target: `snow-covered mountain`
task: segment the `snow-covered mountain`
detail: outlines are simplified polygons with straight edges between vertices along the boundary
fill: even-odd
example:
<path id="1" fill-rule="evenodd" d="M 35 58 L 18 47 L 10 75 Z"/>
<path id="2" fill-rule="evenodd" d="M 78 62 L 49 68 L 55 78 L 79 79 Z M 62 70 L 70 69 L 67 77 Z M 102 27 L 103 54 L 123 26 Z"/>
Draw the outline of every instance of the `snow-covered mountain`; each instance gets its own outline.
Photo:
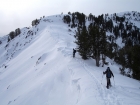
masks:
<path id="1" fill-rule="evenodd" d="M 119 17 L 124 18 L 124 21 L 122 23 L 124 26 L 123 25 L 124 29 L 128 30 L 127 31 L 127 35 L 130 31 L 139 30 L 140 32 L 140 13 L 136 11 L 131 11 L 133 12 L 127 12 L 117 13 L 109 15 L 108 15 L 106 19 L 109 20 L 107 19 L 111 19 L 113 22 L 114 27 L 117 26 L 121 25 L 120 24 L 120 22 L 116 21 L 116 17 L 115 16 Z M 116 42 L 118 46 L 122 48 L 125 44 L 125 43 L 122 38 L 121 36 L 120 38 L 117 38 Z M 109 36 L 113 33 L 108 32 L 107 31 L 107 35 Z M 131 29 L 130 30 L 127 28 L 131 27 Z M 136 36 L 139 37 L 140 35 Z M 121 35 L 121 32 L 120 33 Z"/>
<path id="2" fill-rule="evenodd" d="M 119 65 L 112 61 L 111 59 L 107 58 L 109 65 L 105 65 L 104 67 L 95 67 L 95 60 L 91 59 L 85 60 L 81 59 L 81 57 L 77 52 L 75 58 L 72 58 L 73 48 L 76 48 L 75 39 L 74 37 L 76 28 L 71 28 L 66 24 L 62 20 L 64 15 L 55 15 L 53 16 L 49 16 L 41 19 L 39 24 L 35 26 L 31 27 L 26 27 L 21 29 L 21 34 L 16 37 L 7 43 L 8 35 L 0 38 L 1 43 L 0 46 L 0 105 L 139 105 L 140 101 L 140 82 L 131 78 L 121 75 L 119 69 Z M 115 77 L 111 79 L 112 86 L 110 89 L 106 89 L 106 78 L 103 74 L 103 70 L 104 72 L 108 66 L 110 67 Z"/>

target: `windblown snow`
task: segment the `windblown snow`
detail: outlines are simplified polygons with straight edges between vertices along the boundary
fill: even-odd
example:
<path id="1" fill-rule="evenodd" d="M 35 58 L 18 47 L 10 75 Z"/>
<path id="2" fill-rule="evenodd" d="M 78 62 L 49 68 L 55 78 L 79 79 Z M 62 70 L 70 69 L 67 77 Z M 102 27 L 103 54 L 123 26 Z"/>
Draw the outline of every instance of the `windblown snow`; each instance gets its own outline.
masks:
<path id="1" fill-rule="evenodd" d="M 75 58 L 72 57 L 73 52 L 73 48 L 76 48 L 75 39 L 74 37 L 76 29 L 72 29 L 66 24 L 62 22 L 63 15 L 57 15 L 46 17 L 41 19 L 40 23 L 36 26 L 21 29 L 21 34 L 12 40 L 7 44 L 7 36 L 1 38 L 2 43 L 0 45 L 0 105 L 140 105 L 140 82 L 131 78 L 121 75 L 119 69 L 119 65 L 118 65 L 108 58 L 105 60 L 109 62 L 109 65 L 105 65 L 104 67 L 95 67 L 95 59 L 83 60 L 77 52 Z M 112 87 L 109 89 L 106 88 L 106 78 L 103 74 L 103 70 L 104 72 L 108 66 L 110 67 L 115 77 L 111 79 Z"/>

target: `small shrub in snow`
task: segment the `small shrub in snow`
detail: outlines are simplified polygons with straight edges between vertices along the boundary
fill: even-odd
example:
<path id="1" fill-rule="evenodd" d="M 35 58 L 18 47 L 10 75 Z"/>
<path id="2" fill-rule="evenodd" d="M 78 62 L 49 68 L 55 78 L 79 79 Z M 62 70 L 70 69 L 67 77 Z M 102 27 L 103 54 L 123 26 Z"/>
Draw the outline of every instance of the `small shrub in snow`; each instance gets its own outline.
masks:
<path id="1" fill-rule="evenodd" d="M 124 68 L 119 68 L 121 74 L 124 75 L 125 75 L 125 73 Z"/>

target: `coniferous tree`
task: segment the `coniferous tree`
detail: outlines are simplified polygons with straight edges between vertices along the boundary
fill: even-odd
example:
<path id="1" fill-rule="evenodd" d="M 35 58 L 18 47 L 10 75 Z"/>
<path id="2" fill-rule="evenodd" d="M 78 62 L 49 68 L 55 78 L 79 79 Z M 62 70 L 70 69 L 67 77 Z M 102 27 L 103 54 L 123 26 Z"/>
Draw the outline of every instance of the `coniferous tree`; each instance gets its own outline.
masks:
<path id="1" fill-rule="evenodd" d="M 36 19 L 32 21 L 32 26 L 38 25 L 40 21 L 37 19 Z"/>
<path id="2" fill-rule="evenodd" d="M 106 53 L 107 47 L 106 49 L 107 43 L 106 34 L 104 30 L 102 28 L 100 33 L 101 35 L 101 43 L 100 44 L 101 48 L 100 46 L 101 50 L 102 57 L 103 65 L 102 65 L 103 67 L 105 63 Z"/>
<path id="3" fill-rule="evenodd" d="M 106 47 L 106 36 L 105 32 L 96 25 L 90 24 L 88 29 L 89 29 L 90 43 L 90 49 L 92 53 L 93 58 L 96 60 L 96 66 L 100 67 L 99 66 L 100 55 L 102 52 L 103 56 L 104 61 L 106 60 L 104 58 L 106 57 L 104 56 L 106 49 L 105 51 Z"/>
<path id="4" fill-rule="evenodd" d="M 76 38 L 76 43 L 78 46 L 78 51 L 80 55 L 81 55 L 83 59 L 87 59 L 90 57 L 91 57 L 96 60 L 96 66 L 99 66 L 99 61 L 101 58 L 99 57 L 102 57 L 103 64 L 102 67 L 104 65 L 106 56 L 107 56 L 112 59 L 113 57 L 118 64 L 122 65 L 122 67 L 123 69 L 128 68 L 133 71 L 133 77 L 137 79 L 140 79 L 140 72 L 138 62 L 139 57 L 138 53 L 140 52 L 139 48 L 140 44 L 140 29 L 138 28 L 133 24 L 127 21 L 129 20 L 124 18 L 126 17 L 124 15 L 123 17 L 117 16 L 116 12 L 110 19 L 110 16 L 107 14 L 105 14 L 105 18 L 103 17 L 104 15 L 100 15 L 97 17 L 96 17 L 91 14 L 89 14 L 88 19 L 91 23 L 88 27 L 88 29 L 84 27 L 85 25 L 85 20 L 86 18 L 84 14 L 83 13 L 75 12 L 76 13 L 72 13 L 72 27 L 75 27 L 75 24 L 79 25 L 75 36 Z M 118 37 L 122 38 L 122 43 L 126 44 L 125 45 L 125 46 L 121 48 L 119 45 L 117 45 L 116 41 Z M 107 36 L 108 38 L 108 40 L 106 40 L 106 32 L 108 31 L 113 34 L 114 32 L 114 35 Z M 113 21 L 116 21 L 116 24 L 114 25 L 113 26 Z M 68 24 L 69 24 L 66 19 L 65 18 L 65 22 Z M 124 71 L 124 75 L 126 75 L 125 73 Z M 138 59 L 136 58 L 137 55 Z"/>
<path id="5" fill-rule="evenodd" d="M 71 15 L 71 12 L 68 12 L 69 15 Z"/>
<path id="6" fill-rule="evenodd" d="M 91 12 L 88 17 L 89 22 L 90 21 L 93 21 L 93 17 L 94 17 Z"/>
<path id="7" fill-rule="evenodd" d="M 15 36 L 15 32 L 13 31 L 9 33 L 10 40 L 11 38 L 12 40 Z"/>
<path id="8" fill-rule="evenodd" d="M 85 25 L 84 27 L 83 25 L 82 29 L 78 28 L 78 33 L 77 31 L 75 38 L 76 36 L 76 40 L 77 39 L 75 43 L 78 45 L 78 49 L 77 47 L 79 53 L 82 57 L 83 59 L 87 59 L 89 55 L 89 41 L 88 32 Z"/>
<path id="9" fill-rule="evenodd" d="M 132 52 L 132 62 L 133 76 L 134 78 L 140 80 L 140 64 L 139 66 L 140 60 L 140 53 L 139 55 L 140 51 L 140 46 L 139 45 L 135 45 L 132 49 L 131 54 Z"/>
<path id="10" fill-rule="evenodd" d="M 18 27 L 15 31 L 15 36 L 19 35 L 21 32 L 19 28 Z"/>
<path id="11" fill-rule="evenodd" d="M 63 19 L 64 23 L 70 24 L 71 20 L 70 16 L 68 15 L 64 16 Z"/>
<path id="12" fill-rule="evenodd" d="M 8 36 L 8 43 L 10 40 L 10 36 Z"/>

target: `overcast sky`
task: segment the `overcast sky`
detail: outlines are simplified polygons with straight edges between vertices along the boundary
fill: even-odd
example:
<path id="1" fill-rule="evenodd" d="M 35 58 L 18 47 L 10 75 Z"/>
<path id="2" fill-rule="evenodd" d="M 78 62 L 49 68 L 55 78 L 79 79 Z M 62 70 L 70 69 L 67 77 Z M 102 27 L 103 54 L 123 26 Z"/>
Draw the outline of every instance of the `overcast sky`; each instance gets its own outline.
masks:
<path id="1" fill-rule="evenodd" d="M 62 12 L 66 14 L 67 13 L 70 11 L 71 12 L 82 12 L 87 15 L 90 13 L 97 16 L 98 15 L 107 13 L 111 14 L 112 13 L 116 13 L 128 11 L 136 11 L 140 12 L 140 0 L 0 0 L 0 36 L 3 36 L 9 34 L 9 32 L 13 31 L 17 28 L 21 28 L 31 26 L 31 21 L 37 18 L 39 18 L 38 19 L 43 16 L 47 16 L 61 14 Z"/>

